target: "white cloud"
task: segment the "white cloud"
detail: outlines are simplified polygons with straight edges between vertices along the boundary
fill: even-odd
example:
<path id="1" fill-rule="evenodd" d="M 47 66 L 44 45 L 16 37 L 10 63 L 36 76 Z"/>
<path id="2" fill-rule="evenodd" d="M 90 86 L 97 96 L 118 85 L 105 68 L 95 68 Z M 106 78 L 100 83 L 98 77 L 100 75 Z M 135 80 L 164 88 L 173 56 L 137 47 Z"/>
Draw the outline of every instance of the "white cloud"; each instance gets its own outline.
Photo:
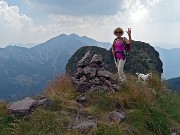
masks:
<path id="1" fill-rule="evenodd" d="M 174 44 L 180 44 L 180 40 L 177 33 L 179 33 L 180 25 L 177 18 L 173 23 L 171 19 L 167 21 L 162 21 L 161 18 L 165 18 L 166 19 L 164 13 L 168 15 L 168 11 L 172 11 L 173 7 L 168 6 L 169 0 L 123 0 L 123 4 L 119 8 L 115 14 L 109 15 L 84 15 L 79 16 L 58 14 L 51 14 L 45 19 L 46 23 L 44 25 L 40 24 L 39 25 L 35 24 L 34 20 L 26 15 L 21 13 L 20 12 L 18 6 L 9 6 L 5 1 L 0 1 L 0 22 L 1 30 L 0 35 L 3 40 L 0 40 L 0 44 L 3 45 L 13 42 L 30 43 L 37 42 L 39 43 L 44 41 L 61 33 L 69 34 L 72 33 L 76 33 L 83 36 L 84 35 L 88 36 L 100 41 L 105 41 L 112 42 L 114 37 L 113 34 L 113 30 L 118 26 L 122 27 L 125 31 L 128 27 L 132 27 L 132 36 L 134 40 L 139 40 L 151 43 L 173 43 L 168 39 L 173 39 Z M 167 6 L 169 10 L 164 11 L 162 6 Z M 176 33 L 175 35 L 170 33 Z M 173 5 L 176 3 L 172 3 Z M 127 36 L 126 34 L 123 36 Z"/>
<path id="2" fill-rule="evenodd" d="M 163 0 L 147 0 L 147 3 L 152 6 L 153 6 L 158 3 L 162 1 Z"/>
<path id="3" fill-rule="evenodd" d="M 144 5 L 138 0 L 134 0 L 134 4 L 133 2 L 132 5 L 128 10 L 129 10 L 130 18 L 129 16 L 130 20 L 131 21 L 135 23 L 139 23 L 138 22 L 143 21 L 143 19 L 147 19 L 149 16 L 149 12 L 147 8 L 148 7 L 144 7 L 146 6 Z"/>
<path id="4" fill-rule="evenodd" d="M 0 42 L 0 46 L 3 47 L 8 44 L 11 43 L 16 42 L 27 43 L 42 42 L 56 35 L 61 32 L 61 25 L 59 24 L 38 25 L 35 25 L 32 19 L 29 17 L 19 12 L 19 8 L 16 6 L 10 6 L 4 1 L 0 1 L 0 24 L 1 30 L 0 34 L 1 38 Z"/>

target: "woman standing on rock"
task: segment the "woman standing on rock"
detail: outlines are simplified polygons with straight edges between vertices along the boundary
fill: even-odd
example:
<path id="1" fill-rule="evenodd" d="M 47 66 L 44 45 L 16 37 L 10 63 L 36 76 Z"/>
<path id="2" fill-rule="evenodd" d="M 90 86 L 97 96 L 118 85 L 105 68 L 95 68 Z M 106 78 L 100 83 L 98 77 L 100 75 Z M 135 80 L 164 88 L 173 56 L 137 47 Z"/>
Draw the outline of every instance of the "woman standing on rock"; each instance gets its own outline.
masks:
<path id="1" fill-rule="evenodd" d="M 132 45 L 131 32 L 131 28 L 128 28 L 128 31 L 126 31 L 128 35 L 129 39 L 125 38 L 127 37 L 122 37 L 123 33 L 124 35 L 124 30 L 123 32 L 122 28 L 119 27 L 114 30 L 114 34 L 116 37 L 116 38 L 113 43 L 112 46 L 112 53 L 114 57 L 115 62 L 118 72 L 119 76 L 119 80 L 122 81 L 126 81 L 126 77 L 123 70 L 126 59 L 126 56 L 127 54 L 130 50 L 130 46 Z"/>

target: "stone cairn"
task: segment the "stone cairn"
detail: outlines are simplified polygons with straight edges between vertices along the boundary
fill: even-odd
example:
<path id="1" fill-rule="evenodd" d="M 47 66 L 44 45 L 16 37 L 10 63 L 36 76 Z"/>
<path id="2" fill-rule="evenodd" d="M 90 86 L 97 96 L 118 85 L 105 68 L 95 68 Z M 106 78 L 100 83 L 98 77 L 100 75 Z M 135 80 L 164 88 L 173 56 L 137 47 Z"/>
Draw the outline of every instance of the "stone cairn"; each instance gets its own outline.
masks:
<path id="1" fill-rule="evenodd" d="M 76 72 L 72 78 L 71 79 L 77 91 L 83 93 L 89 91 L 96 91 L 105 92 L 110 91 L 114 92 L 117 91 L 117 82 L 113 77 L 112 73 L 108 72 L 110 71 L 105 70 L 105 65 L 102 60 L 104 60 L 103 59 L 102 55 L 96 54 L 92 51 L 88 51 L 84 56 L 77 64 L 77 68 Z"/>

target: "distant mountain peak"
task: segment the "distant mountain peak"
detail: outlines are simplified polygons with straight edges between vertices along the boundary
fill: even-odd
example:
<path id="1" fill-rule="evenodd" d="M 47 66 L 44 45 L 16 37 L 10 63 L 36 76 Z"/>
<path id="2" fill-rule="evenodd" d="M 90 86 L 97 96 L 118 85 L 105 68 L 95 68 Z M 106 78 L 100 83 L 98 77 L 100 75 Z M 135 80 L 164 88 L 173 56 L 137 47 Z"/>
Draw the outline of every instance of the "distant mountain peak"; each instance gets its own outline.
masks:
<path id="1" fill-rule="evenodd" d="M 74 33 L 70 34 L 69 37 L 81 38 L 80 37 L 80 36 Z"/>
<path id="2" fill-rule="evenodd" d="M 64 34 L 61 34 L 53 38 L 62 37 L 67 37 L 69 35 L 67 35 L 63 33 Z"/>

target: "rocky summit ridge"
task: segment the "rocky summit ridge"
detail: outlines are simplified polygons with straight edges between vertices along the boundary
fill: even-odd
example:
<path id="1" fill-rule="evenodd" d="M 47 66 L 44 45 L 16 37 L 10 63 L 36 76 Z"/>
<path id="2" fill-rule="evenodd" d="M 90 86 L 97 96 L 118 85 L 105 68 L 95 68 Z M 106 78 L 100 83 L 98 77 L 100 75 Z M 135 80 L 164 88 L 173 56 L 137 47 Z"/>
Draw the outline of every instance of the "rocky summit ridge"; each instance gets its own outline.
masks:
<path id="1" fill-rule="evenodd" d="M 165 89 L 161 82 L 160 78 L 154 74 L 152 78 L 145 84 L 136 82 L 137 78 L 132 75 L 127 75 L 128 82 L 121 83 L 116 80 L 116 75 L 107 70 L 107 63 L 104 62 L 103 55 L 99 54 L 89 49 L 80 59 L 76 64 L 74 73 L 71 78 L 69 75 L 61 76 L 49 84 L 45 91 L 45 96 L 34 97 L 34 98 L 27 97 L 21 100 L 7 104 L 8 105 L 0 103 L 0 134 L 6 135 L 13 134 L 25 134 L 32 135 L 36 134 L 45 135 L 72 135 L 76 134 L 89 135 L 96 135 L 94 134 L 103 135 L 105 134 L 110 135 L 123 135 L 136 134 L 159 135 L 159 134 L 166 135 L 178 135 L 180 129 L 178 108 L 180 103 L 177 97 Z M 172 101 L 167 103 L 167 100 L 171 100 Z M 174 107 L 169 109 L 169 106 L 173 106 Z"/>
<path id="2" fill-rule="evenodd" d="M 159 58 L 159 54 L 150 44 L 138 41 L 133 41 L 133 46 L 132 44 L 131 50 L 127 57 L 124 69 L 126 73 L 134 74 L 137 72 L 146 74 L 147 73 L 152 72 L 156 72 L 160 74 L 160 76 L 163 72 L 163 65 L 161 59 Z M 117 73 L 117 69 L 115 65 L 114 58 L 112 55 L 111 50 L 112 49 L 107 50 L 107 49 L 95 46 L 85 46 L 80 48 L 72 55 L 72 56 L 68 61 L 67 65 L 66 66 L 66 73 L 70 74 L 71 77 L 76 71 L 76 66 L 77 64 L 86 53 L 90 50 L 94 52 L 103 56 L 103 61 L 106 66 L 104 68 L 112 73 Z"/>

